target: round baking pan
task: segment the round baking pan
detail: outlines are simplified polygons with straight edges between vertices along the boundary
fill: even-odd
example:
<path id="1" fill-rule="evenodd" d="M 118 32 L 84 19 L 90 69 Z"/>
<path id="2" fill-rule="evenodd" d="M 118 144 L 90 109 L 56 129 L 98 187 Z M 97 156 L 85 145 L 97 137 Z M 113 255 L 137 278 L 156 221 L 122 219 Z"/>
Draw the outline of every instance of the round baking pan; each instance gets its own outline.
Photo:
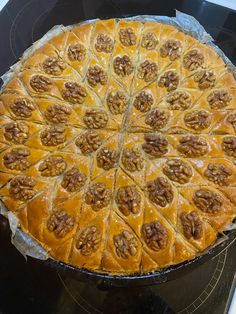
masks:
<path id="1" fill-rule="evenodd" d="M 139 286 L 152 285 L 164 283 L 168 281 L 177 279 L 180 277 L 185 275 L 192 270 L 204 263 L 208 261 L 217 257 L 221 253 L 225 250 L 236 241 L 236 230 L 225 232 L 226 236 L 227 234 L 228 239 L 209 249 L 204 253 L 189 261 L 184 262 L 180 264 L 166 268 L 162 270 L 149 273 L 128 275 L 112 275 L 90 271 L 85 269 L 79 269 L 64 263 L 56 261 L 50 258 L 45 261 L 36 260 L 41 263 L 45 264 L 55 271 L 62 275 L 70 276 L 77 279 L 81 281 L 86 281 L 90 280 L 99 285 L 104 286 L 118 287 L 133 286 Z"/>

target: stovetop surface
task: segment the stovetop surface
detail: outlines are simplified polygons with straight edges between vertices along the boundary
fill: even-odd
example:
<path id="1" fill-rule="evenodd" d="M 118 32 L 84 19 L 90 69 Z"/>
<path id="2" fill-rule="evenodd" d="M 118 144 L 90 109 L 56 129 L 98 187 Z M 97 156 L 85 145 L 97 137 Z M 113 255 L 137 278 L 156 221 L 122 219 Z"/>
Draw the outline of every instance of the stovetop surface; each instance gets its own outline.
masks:
<path id="1" fill-rule="evenodd" d="M 236 242 L 212 260 L 200 266 L 181 278 L 163 284 L 143 287 L 121 288 L 107 287 L 89 282 L 81 282 L 63 273 L 58 273 L 45 265 L 30 258 L 26 261 L 22 255 L 11 245 L 9 228 L 6 220 L 0 217 L 0 314 L 29 314 L 106 313 L 132 314 L 147 313 L 180 313 L 187 314 L 194 313 L 198 314 L 209 313 L 219 314 L 226 313 L 229 305 L 233 287 L 236 268 L 235 258 L 236 254 Z M 11 65 L 15 63 L 24 51 L 28 47 L 56 24 L 68 25 L 84 20 L 98 17 L 103 18 L 145 14 L 175 16 L 175 9 L 195 16 L 212 36 L 230 59 L 236 64 L 236 12 L 201 0 L 167 0 L 163 1 L 149 0 L 63 0 L 10 0 L 6 7 L 0 13 L 0 75 L 7 71 Z"/>

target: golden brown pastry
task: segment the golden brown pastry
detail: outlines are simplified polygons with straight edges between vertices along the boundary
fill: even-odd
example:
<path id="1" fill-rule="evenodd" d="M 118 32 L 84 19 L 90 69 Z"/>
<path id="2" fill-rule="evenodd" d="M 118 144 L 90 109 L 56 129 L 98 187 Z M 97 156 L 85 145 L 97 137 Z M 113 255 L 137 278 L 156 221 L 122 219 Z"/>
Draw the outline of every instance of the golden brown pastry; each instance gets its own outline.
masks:
<path id="1" fill-rule="evenodd" d="M 20 69 L 4 88 L 0 96 L 0 194 L 4 205 L 18 217 L 21 228 L 46 249 L 51 257 L 77 267 L 113 274 L 143 273 L 156 270 L 194 258 L 216 241 L 217 237 L 236 216 L 236 82 L 223 61 L 212 48 L 183 33 L 172 26 L 158 23 L 120 20 L 97 20 L 97 21 L 72 28 L 53 38 L 27 58 L 22 60 Z"/>

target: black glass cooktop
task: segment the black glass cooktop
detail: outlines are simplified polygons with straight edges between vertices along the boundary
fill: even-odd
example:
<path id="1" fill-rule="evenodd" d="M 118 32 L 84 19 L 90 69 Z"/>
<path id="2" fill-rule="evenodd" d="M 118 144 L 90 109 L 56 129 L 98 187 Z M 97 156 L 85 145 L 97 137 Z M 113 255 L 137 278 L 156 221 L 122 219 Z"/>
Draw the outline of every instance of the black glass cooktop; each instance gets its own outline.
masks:
<path id="1" fill-rule="evenodd" d="M 0 314 L 38 314 L 109 313 L 129 314 L 150 313 L 179 313 L 188 314 L 192 313 L 201 314 L 210 313 L 219 314 L 226 313 L 230 302 L 233 289 L 236 270 L 235 258 L 236 254 L 236 242 L 212 260 L 198 267 L 194 270 L 178 279 L 163 284 L 142 287 L 122 288 L 107 287 L 101 284 L 94 284 L 90 282 L 82 282 L 64 273 L 58 273 L 44 264 L 28 258 L 27 262 L 21 254 L 11 245 L 9 228 L 6 220 L 0 216 Z M 0 75 L 7 71 L 11 65 L 15 63 L 24 51 L 28 47 L 56 24 L 69 25 L 82 20 L 99 17 L 103 18 L 147 14 L 175 16 L 175 9 L 195 16 L 216 41 L 217 45 L 221 47 L 229 58 L 236 64 L 236 12 L 201 0 L 166 0 L 162 1 L 152 0 L 55 0 L 10 0 L 7 5 L 0 13 Z"/>

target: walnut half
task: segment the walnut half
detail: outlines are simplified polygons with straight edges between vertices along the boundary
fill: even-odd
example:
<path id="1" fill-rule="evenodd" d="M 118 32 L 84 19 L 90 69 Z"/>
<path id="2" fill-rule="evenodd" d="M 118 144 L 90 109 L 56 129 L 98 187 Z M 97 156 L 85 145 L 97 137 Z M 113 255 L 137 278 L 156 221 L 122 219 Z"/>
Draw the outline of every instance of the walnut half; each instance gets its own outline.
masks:
<path id="1" fill-rule="evenodd" d="M 223 138 L 222 145 L 221 144 L 222 148 L 222 149 L 225 153 L 227 155 L 231 157 L 232 157 L 236 158 L 236 137 L 232 136 L 227 136 Z"/>
<path id="2" fill-rule="evenodd" d="M 39 170 L 41 173 L 41 175 L 46 177 L 57 176 L 63 173 L 65 170 L 67 166 L 67 165 L 63 157 L 62 156 L 52 155 L 54 156 L 50 156 L 43 161 L 39 166 Z"/>
<path id="3" fill-rule="evenodd" d="M 123 151 L 122 158 L 122 162 L 124 166 L 125 169 L 131 172 L 140 171 L 143 169 L 144 165 L 144 159 L 141 152 L 137 147 L 132 147 L 134 148 L 125 148 Z"/>
<path id="4" fill-rule="evenodd" d="M 119 76 L 123 77 L 128 76 L 134 71 L 134 67 L 129 57 L 130 56 L 124 55 L 123 57 L 119 57 L 119 56 L 115 58 L 113 64 L 114 72 Z"/>
<path id="5" fill-rule="evenodd" d="M 165 42 L 160 49 L 160 53 L 161 57 L 169 57 L 170 60 L 173 61 L 179 58 L 181 54 L 182 49 L 182 45 L 180 41 L 174 39 L 170 39 Z"/>
<path id="6" fill-rule="evenodd" d="M 97 87 L 95 86 L 99 84 L 103 85 L 106 85 L 108 78 L 107 74 L 104 71 L 100 66 L 95 65 L 94 67 L 90 67 L 88 68 L 87 77 L 88 82 L 91 87 Z"/>
<path id="7" fill-rule="evenodd" d="M 75 144 L 81 149 L 82 154 L 86 155 L 91 153 L 97 150 L 102 144 L 102 139 L 96 131 L 88 131 L 84 133 L 76 140 Z"/>
<path id="8" fill-rule="evenodd" d="M 76 243 L 76 247 L 79 251 L 80 249 L 81 254 L 85 256 L 88 256 L 97 251 L 101 242 L 102 236 L 100 232 L 98 231 L 97 227 L 92 225 L 87 227 L 82 230 L 78 237 L 78 239 Z"/>
<path id="9" fill-rule="evenodd" d="M 106 127 L 106 126 L 108 122 L 108 115 L 105 111 L 98 109 L 91 109 L 87 110 L 83 118 L 83 120 L 87 127 L 93 129 L 91 128 L 97 129 Z"/>
<path id="10" fill-rule="evenodd" d="M 68 215 L 64 209 L 61 209 L 54 212 L 49 219 L 47 223 L 47 227 L 50 232 L 54 232 L 55 236 L 58 238 L 62 238 L 73 229 L 75 222 L 75 218 L 70 215 Z"/>
<path id="11" fill-rule="evenodd" d="M 32 112 L 35 110 L 34 102 L 27 98 L 18 98 L 9 106 L 11 110 L 17 117 L 24 118 L 28 118 L 32 116 Z"/>
<path id="12" fill-rule="evenodd" d="M 113 239 L 117 255 L 121 258 L 126 259 L 130 256 L 134 256 L 137 254 L 138 250 L 138 243 L 136 239 L 131 232 L 127 231 L 128 230 L 124 230 L 119 234 L 114 236 Z"/>
<path id="13" fill-rule="evenodd" d="M 207 168 L 204 173 L 208 180 L 217 184 L 220 186 L 227 186 L 229 177 L 232 175 L 232 170 L 224 165 L 225 164 L 215 164 L 212 163 L 208 164 Z"/>
<path id="14" fill-rule="evenodd" d="M 134 214 L 138 214 L 140 212 L 141 208 L 141 196 L 138 192 L 135 186 L 125 186 L 119 188 L 116 195 L 116 202 L 119 209 L 122 213 L 126 216 L 130 215 L 130 213 Z"/>
<path id="15" fill-rule="evenodd" d="M 79 43 L 68 46 L 68 50 L 67 55 L 69 60 L 73 62 L 74 61 L 78 61 L 80 62 L 85 59 L 86 54 L 86 50 L 82 44 Z"/>
<path id="16" fill-rule="evenodd" d="M 116 164 L 118 160 L 118 154 L 116 150 L 106 147 L 104 147 L 100 149 L 97 154 L 97 163 L 98 167 L 105 169 L 103 170 L 108 170 L 114 167 L 115 167 Z"/>
<path id="17" fill-rule="evenodd" d="M 159 251 L 162 249 L 166 248 L 166 247 L 168 243 L 168 236 L 167 229 L 158 221 L 153 221 L 142 226 L 142 232 L 143 238 L 145 242 L 150 249 L 154 251 Z"/>
<path id="18" fill-rule="evenodd" d="M 158 74 L 158 70 L 157 66 L 155 62 L 152 62 L 148 60 L 146 60 L 140 64 L 138 68 L 137 74 L 138 78 L 143 80 L 146 82 L 150 82 L 156 79 Z"/>
<path id="19" fill-rule="evenodd" d="M 204 58 L 203 54 L 196 49 L 192 49 L 184 55 L 183 62 L 183 66 L 188 70 L 193 71 L 199 68 L 200 67 L 202 67 L 204 62 Z"/>
<path id="20" fill-rule="evenodd" d="M 99 183 L 94 183 L 90 185 L 85 195 L 85 202 L 92 207 L 93 210 L 97 211 L 107 206 L 108 206 L 109 203 L 111 198 L 111 190 L 103 183 L 97 182 Z"/>
<path id="21" fill-rule="evenodd" d="M 16 144 L 24 144 L 27 140 L 29 137 L 29 128 L 27 124 L 23 122 L 12 122 L 5 125 L 5 130 L 4 135 L 5 139 L 12 142 Z"/>
<path id="22" fill-rule="evenodd" d="M 87 95 L 87 92 L 85 88 L 75 82 L 67 82 L 64 84 L 65 88 L 66 89 L 62 90 L 62 97 L 67 101 L 73 103 L 71 104 L 76 104 L 76 103 L 80 104 L 84 103 L 85 99 Z"/>
<path id="23" fill-rule="evenodd" d="M 192 236 L 194 240 L 198 240 L 202 237 L 203 233 L 203 227 L 202 222 L 197 212 L 195 211 L 193 211 L 189 213 L 182 212 L 180 216 L 180 219 L 182 224 L 184 235 L 187 239 L 190 239 Z"/>
<path id="24" fill-rule="evenodd" d="M 29 162 L 27 158 L 30 154 L 30 151 L 26 148 L 15 148 L 10 151 L 3 156 L 3 162 L 6 168 L 13 170 L 22 171 L 23 171 L 30 167 L 31 166 L 31 162 Z"/>
<path id="25" fill-rule="evenodd" d="M 195 157 L 204 156 L 208 151 L 208 145 L 207 141 L 203 138 L 198 136 L 190 135 L 184 135 L 186 136 L 182 136 L 179 141 L 179 145 L 177 147 L 178 151 L 187 157 Z"/>
<path id="26" fill-rule="evenodd" d="M 64 175 L 63 179 L 61 183 L 61 186 L 69 192 L 73 192 L 78 191 L 85 185 L 87 178 L 87 176 L 78 169 L 74 167 L 73 168 L 67 171 Z"/>
<path id="27" fill-rule="evenodd" d="M 232 99 L 232 95 L 226 90 L 224 89 L 220 89 L 222 90 L 217 90 L 213 91 L 208 95 L 207 100 L 209 104 L 212 109 L 220 109 L 226 107 L 230 103 Z"/>
<path id="28" fill-rule="evenodd" d="M 188 113 L 184 116 L 184 121 L 186 126 L 196 131 L 205 129 L 209 127 L 211 123 L 211 120 L 210 113 L 204 110 L 195 110 Z"/>
<path id="29" fill-rule="evenodd" d="M 64 133 L 65 131 L 65 127 L 57 125 L 58 126 L 53 126 L 45 129 L 45 130 L 41 132 L 40 136 L 42 144 L 46 146 L 56 146 L 61 144 L 65 142 L 66 141 L 66 137 Z"/>
<path id="30" fill-rule="evenodd" d="M 50 90 L 52 83 L 52 81 L 47 77 L 40 75 L 35 75 L 31 78 L 30 82 L 30 86 L 38 93 L 42 93 L 47 92 Z"/>
<path id="31" fill-rule="evenodd" d="M 166 178 L 162 177 L 159 177 L 152 181 L 147 182 L 147 190 L 149 199 L 156 204 L 162 207 L 165 207 L 173 201 L 174 195 L 173 189 L 171 185 Z"/>
<path id="32" fill-rule="evenodd" d="M 55 57 L 49 57 L 45 59 L 42 65 L 44 72 L 50 75 L 58 76 L 61 75 L 64 70 L 65 70 L 66 66 L 64 62 L 62 60 Z"/>
<path id="33" fill-rule="evenodd" d="M 168 140 L 163 136 L 156 134 L 145 134 L 144 136 L 145 142 L 142 146 L 142 147 L 145 152 L 146 153 L 154 157 L 160 157 L 164 155 L 168 152 Z"/>
<path id="34" fill-rule="evenodd" d="M 192 171 L 191 167 L 186 163 L 179 159 L 169 159 L 163 167 L 163 171 L 166 176 L 171 180 L 177 182 L 181 184 L 184 184 L 188 182 L 193 174 Z"/>
<path id="35" fill-rule="evenodd" d="M 124 46 L 132 46 L 136 44 L 137 38 L 132 28 L 127 28 L 123 29 L 120 29 L 119 34 L 119 38 L 121 42 Z"/>
<path id="36" fill-rule="evenodd" d="M 175 91 L 167 95 L 166 100 L 168 104 L 169 102 L 169 108 L 172 110 L 184 110 L 188 109 L 191 104 L 191 95 L 186 92 L 179 91 Z"/>
<path id="37" fill-rule="evenodd" d="M 213 214 L 218 212 L 222 209 L 223 201 L 220 195 L 214 192 L 207 189 L 203 189 L 202 187 L 202 189 L 195 191 L 195 192 L 193 196 L 193 202 L 197 208 L 206 213 L 210 213 Z"/>
<path id="38" fill-rule="evenodd" d="M 216 77 L 212 70 L 199 70 L 194 76 L 194 81 L 198 83 L 198 85 L 199 89 L 203 90 L 208 88 L 212 88 L 215 84 L 216 80 Z"/>
<path id="39" fill-rule="evenodd" d="M 165 72 L 160 78 L 158 82 L 158 86 L 161 87 L 165 87 L 169 92 L 174 90 L 178 87 L 180 79 L 178 74 L 174 71 L 170 70 L 170 71 Z"/>
<path id="40" fill-rule="evenodd" d="M 32 177 L 28 176 L 16 176 L 18 177 L 14 177 L 10 182 L 10 184 L 9 193 L 12 198 L 16 200 L 27 201 L 32 198 L 35 194 L 34 187 L 36 185 L 36 181 Z"/>
<path id="41" fill-rule="evenodd" d="M 58 104 L 54 104 L 48 106 L 44 114 L 47 120 L 52 123 L 64 123 L 68 122 L 70 115 L 72 111 L 70 107 Z"/>
<path id="42" fill-rule="evenodd" d="M 116 115 L 124 113 L 126 109 L 128 102 L 128 100 L 124 93 L 118 91 L 115 93 L 110 92 L 107 97 L 107 104 L 109 109 L 112 114 Z"/>
<path id="43" fill-rule="evenodd" d="M 133 104 L 135 108 L 141 112 L 145 113 L 146 112 L 150 110 L 152 105 L 154 104 L 154 100 L 152 95 L 151 94 L 146 92 L 147 91 L 142 91 L 135 99 Z"/>
<path id="44" fill-rule="evenodd" d="M 169 120 L 169 113 L 166 111 L 157 109 L 153 109 L 146 115 L 145 119 L 145 123 L 151 127 L 152 127 L 154 131 L 159 130 L 165 127 L 167 124 Z"/>
<path id="45" fill-rule="evenodd" d="M 147 33 L 142 37 L 141 46 L 146 49 L 149 50 L 154 50 L 156 47 L 159 41 L 158 40 L 155 34 L 156 33 L 149 32 Z"/>
<path id="46" fill-rule="evenodd" d="M 96 39 L 95 48 L 98 52 L 111 53 L 113 49 L 114 44 L 113 43 L 112 38 L 107 35 L 103 33 L 102 33 L 98 35 Z"/>

